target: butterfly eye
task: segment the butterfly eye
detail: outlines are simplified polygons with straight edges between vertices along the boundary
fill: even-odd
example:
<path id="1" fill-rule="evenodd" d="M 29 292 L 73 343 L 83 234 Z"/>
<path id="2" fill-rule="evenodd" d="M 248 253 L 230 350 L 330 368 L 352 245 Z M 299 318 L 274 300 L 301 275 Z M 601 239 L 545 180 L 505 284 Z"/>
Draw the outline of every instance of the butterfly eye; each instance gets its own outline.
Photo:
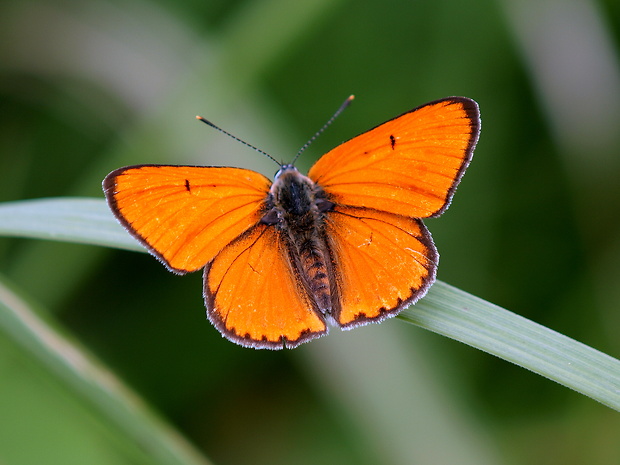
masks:
<path id="1" fill-rule="evenodd" d="M 324 213 L 333 210 L 335 206 L 335 204 L 327 200 L 322 198 L 317 198 L 319 199 L 316 199 L 315 203 L 319 211 L 319 212 Z"/>
<path id="2" fill-rule="evenodd" d="M 280 222 L 280 218 L 279 217 L 276 209 L 275 208 L 270 210 L 261 218 L 260 223 L 268 225 L 274 225 Z"/>

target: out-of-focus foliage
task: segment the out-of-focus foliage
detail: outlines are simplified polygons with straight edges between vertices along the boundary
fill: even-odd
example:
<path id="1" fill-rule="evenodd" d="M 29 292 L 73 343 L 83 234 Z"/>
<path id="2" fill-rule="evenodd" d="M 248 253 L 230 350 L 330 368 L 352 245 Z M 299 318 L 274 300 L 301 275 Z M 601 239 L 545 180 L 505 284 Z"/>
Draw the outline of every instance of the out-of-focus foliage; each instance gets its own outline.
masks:
<path id="1" fill-rule="evenodd" d="M 583 0 L 462 1 L 244 1 L 27 0 L 0 3 L 0 201 L 68 195 L 101 196 L 100 182 L 109 171 L 125 164 L 162 162 L 244 166 L 272 176 L 277 167 L 261 156 L 194 121 L 198 113 L 286 162 L 351 92 L 357 100 L 303 156 L 302 167 L 339 142 L 412 107 L 447 95 L 464 95 L 479 101 L 484 126 L 477 152 L 449 211 L 440 219 L 427 221 L 442 256 L 439 278 L 615 356 L 619 357 L 620 299 L 620 130 L 620 8 L 614 3 Z M 70 244 L 1 239 L 0 273 L 47 312 L 43 315 L 91 350 L 216 464 L 412 463 L 613 464 L 620 462 L 620 419 L 616 412 L 520 368 L 396 320 L 321 339 L 293 351 L 277 353 L 243 349 L 223 340 L 204 318 L 200 275 L 176 277 L 147 255 Z M 137 446 L 128 443 L 4 336 L 0 335 L 0 462 L 8 464 L 148 463 Z"/>

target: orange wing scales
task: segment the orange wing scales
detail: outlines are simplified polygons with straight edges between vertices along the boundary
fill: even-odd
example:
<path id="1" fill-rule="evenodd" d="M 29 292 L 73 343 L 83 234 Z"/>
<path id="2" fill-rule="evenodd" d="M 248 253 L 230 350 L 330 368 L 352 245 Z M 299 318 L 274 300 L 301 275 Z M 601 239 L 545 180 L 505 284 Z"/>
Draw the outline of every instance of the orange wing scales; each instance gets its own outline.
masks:
<path id="1" fill-rule="evenodd" d="M 338 269 L 337 279 L 341 298 L 341 310 L 334 317 L 339 324 L 345 328 L 383 319 L 396 314 L 407 305 L 413 303 L 423 296 L 434 280 L 438 259 L 430 234 L 420 220 L 368 209 L 338 206 L 328 217 L 326 223 L 326 232 Z"/>
<path id="2" fill-rule="evenodd" d="M 142 165 L 113 171 L 104 181 L 104 189 L 111 207 L 127 229 L 173 271 L 183 273 L 202 269 L 226 245 L 260 220 L 264 203 L 269 191 L 270 181 L 260 174 L 247 170 L 232 168 Z"/>
<path id="3" fill-rule="evenodd" d="M 276 228 L 260 224 L 223 249 L 205 271 L 205 297 L 210 321 L 228 338 L 242 345 L 263 348 L 279 349 L 285 347 L 291 348 L 328 332 L 325 322 L 306 292 L 288 258 L 288 250 Z"/>
<path id="4" fill-rule="evenodd" d="M 478 106 L 472 100 L 454 97 L 430 103 L 402 115 L 352 139 L 337 147 L 319 159 L 309 172 L 309 177 L 322 186 L 334 203 L 352 206 L 361 206 L 417 218 L 436 216 L 447 208 L 454 190 L 470 160 L 479 132 Z"/>

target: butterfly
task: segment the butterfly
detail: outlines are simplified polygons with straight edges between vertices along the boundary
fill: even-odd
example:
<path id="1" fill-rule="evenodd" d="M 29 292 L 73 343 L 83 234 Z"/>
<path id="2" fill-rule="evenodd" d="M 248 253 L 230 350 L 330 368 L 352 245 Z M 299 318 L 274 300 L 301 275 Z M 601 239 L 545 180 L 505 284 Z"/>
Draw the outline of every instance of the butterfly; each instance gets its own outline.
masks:
<path id="1" fill-rule="evenodd" d="M 111 172 L 102 183 L 109 207 L 121 224 L 173 273 L 182 274 L 204 269 L 204 297 L 208 319 L 227 339 L 246 347 L 270 349 L 293 348 L 327 333 L 329 325 L 347 329 L 390 318 L 425 295 L 435 278 L 439 255 L 422 219 L 441 215 L 448 207 L 474 151 L 480 131 L 479 105 L 465 97 L 450 97 L 424 104 L 353 138 L 324 154 L 304 176 L 293 164 L 282 164 L 273 181 L 254 171 L 234 167 L 145 165 L 127 166 Z"/>

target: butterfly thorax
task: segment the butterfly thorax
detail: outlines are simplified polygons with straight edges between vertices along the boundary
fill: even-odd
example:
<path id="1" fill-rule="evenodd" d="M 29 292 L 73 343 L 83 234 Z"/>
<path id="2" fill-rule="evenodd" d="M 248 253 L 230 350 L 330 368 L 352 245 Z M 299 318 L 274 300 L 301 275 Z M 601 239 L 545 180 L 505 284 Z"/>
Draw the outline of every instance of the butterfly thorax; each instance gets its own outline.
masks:
<path id="1" fill-rule="evenodd" d="M 276 175 L 270 191 L 268 202 L 269 209 L 263 218 L 262 223 L 274 225 L 280 232 L 289 250 L 291 264 L 302 281 L 308 292 L 323 313 L 329 313 L 332 307 L 333 279 L 328 278 L 331 274 L 331 261 L 324 233 L 324 212 L 334 207 L 332 203 L 326 200 L 322 189 L 309 178 L 303 175 L 293 165 L 284 165 Z"/>

